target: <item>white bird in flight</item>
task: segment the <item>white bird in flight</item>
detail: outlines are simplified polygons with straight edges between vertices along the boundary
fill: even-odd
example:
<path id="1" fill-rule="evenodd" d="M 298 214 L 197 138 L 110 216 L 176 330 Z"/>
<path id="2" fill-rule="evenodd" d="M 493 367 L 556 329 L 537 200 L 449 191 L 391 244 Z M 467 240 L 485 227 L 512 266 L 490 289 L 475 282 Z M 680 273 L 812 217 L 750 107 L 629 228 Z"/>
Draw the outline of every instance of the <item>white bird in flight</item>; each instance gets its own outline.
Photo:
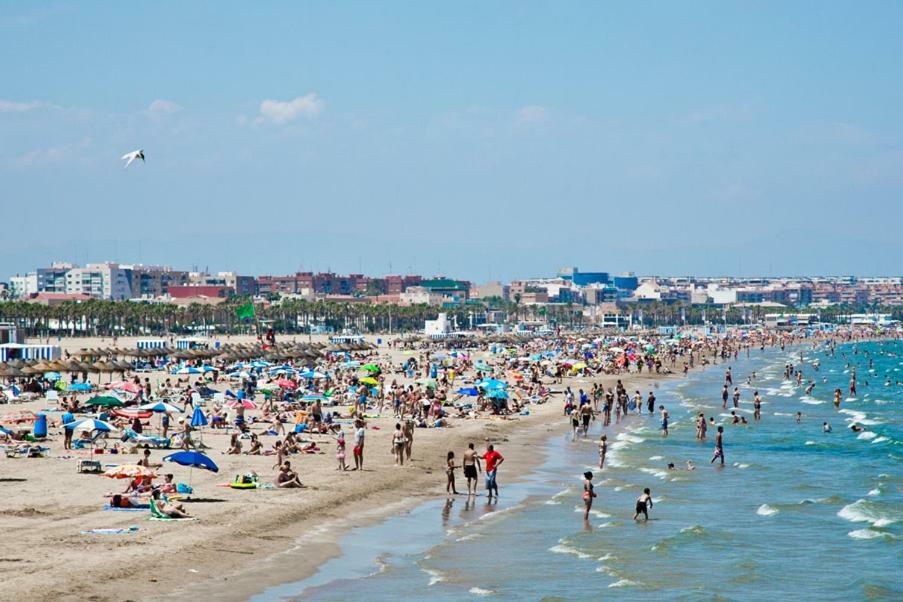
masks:
<path id="1" fill-rule="evenodd" d="M 143 163 L 145 161 L 145 157 L 143 149 L 141 149 L 134 151 L 130 152 L 122 156 L 122 160 L 126 161 L 124 168 L 128 168 L 131 163 L 137 159 L 141 159 Z"/>

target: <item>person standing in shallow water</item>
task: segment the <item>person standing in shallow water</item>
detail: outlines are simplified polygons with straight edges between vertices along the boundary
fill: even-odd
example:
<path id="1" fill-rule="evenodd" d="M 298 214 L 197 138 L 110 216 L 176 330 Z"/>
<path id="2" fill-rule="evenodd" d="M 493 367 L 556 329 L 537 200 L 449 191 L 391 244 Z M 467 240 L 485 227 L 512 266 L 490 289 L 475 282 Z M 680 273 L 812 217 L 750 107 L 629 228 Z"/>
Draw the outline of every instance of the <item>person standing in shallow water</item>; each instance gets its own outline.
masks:
<path id="1" fill-rule="evenodd" d="M 593 477 L 593 473 L 589 471 L 584 473 L 583 492 L 583 499 L 585 507 L 584 516 L 586 522 L 589 518 L 589 514 L 591 510 L 594 498 L 597 497 L 594 491 L 594 487 L 592 481 Z"/>
<path id="2" fill-rule="evenodd" d="M 715 441 L 715 450 L 712 458 L 710 463 L 714 463 L 716 459 L 720 459 L 720 464 L 723 466 L 725 462 L 724 456 L 723 443 L 723 426 L 718 425 L 717 429 L 717 433 Z"/>
<path id="3" fill-rule="evenodd" d="M 463 461 L 463 471 L 467 481 L 468 495 L 476 495 L 478 480 L 478 470 L 481 470 L 479 456 L 476 454 L 473 443 L 468 443 L 468 449 L 464 452 Z"/>
<path id="4" fill-rule="evenodd" d="M 651 491 L 649 488 L 645 488 L 642 495 L 636 500 L 635 514 L 632 520 L 637 520 L 640 514 L 643 514 L 646 521 L 649 521 L 648 510 L 653 507 L 653 502 L 651 496 Z"/>
<path id="5" fill-rule="evenodd" d="M 495 451 L 494 446 L 489 444 L 486 453 L 482 456 L 485 463 L 485 472 L 486 488 L 488 492 L 488 497 L 491 498 L 494 491 L 496 499 L 498 498 L 497 471 L 498 468 L 505 459 L 499 452 Z"/>
<path id="6" fill-rule="evenodd" d="M 600 439 L 599 444 L 599 468 L 601 469 L 604 467 L 605 457 L 607 453 L 607 436 L 603 434 Z"/>

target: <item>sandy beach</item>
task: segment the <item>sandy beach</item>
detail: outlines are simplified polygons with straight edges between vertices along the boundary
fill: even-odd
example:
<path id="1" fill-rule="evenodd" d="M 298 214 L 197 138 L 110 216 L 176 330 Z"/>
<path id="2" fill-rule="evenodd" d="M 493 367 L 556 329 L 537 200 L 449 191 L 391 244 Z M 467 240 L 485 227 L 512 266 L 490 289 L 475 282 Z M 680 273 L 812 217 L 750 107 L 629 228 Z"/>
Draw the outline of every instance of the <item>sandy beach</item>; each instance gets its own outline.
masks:
<path id="1" fill-rule="evenodd" d="M 349 528 L 366 524 L 424 499 L 445 495 L 445 454 L 450 449 L 460 454 L 471 441 L 481 450 L 491 441 L 506 456 L 501 482 L 510 482 L 543 460 L 539 443 L 553 432 L 569 428 L 562 414 L 563 397 L 556 393 L 547 404 L 530 406 L 530 416 L 453 420 L 450 428 L 417 430 L 412 461 L 403 467 L 394 466 L 389 443 L 395 421 L 390 415 L 368 420 L 365 471 L 341 472 L 336 470 L 334 438 L 315 434 L 320 452 L 290 457 L 307 489 L 234 490 L 225 486 L 236 475 L 255 470 L 264 481 L 272 478 L 274 457 L 221 455 L 229 441 L 225 432 L 204 432 L 209 455 L 219 464 L 220 472 L 192 471 L 193 500 L 185 505 L 198 520 L 182 523 L 149 522 L 145 513 L 102 510 L 105 494 L 123 490 L 125 482 L 76 472 L 77 460 L 91 457 L 89 452 L 63 452 L 58 427 L 52 426 L 49 458 L 1 460 L 0 528 L 15 545 L 7 547 L 0 558 L 0 576 L 4 583 L 1 599 L 14 599 L 32 595 L 38 583 L 43 596 L 58 599 L 118 600 L 133 599 L 163 599 L 193 594 L 240 601 L 270 585 L 302 579 L 337 552 L 336 537 Z M 552 388 L 559 393 L 566 386 L 589 388 L 594 381 L 610 386 L 618 377 L 604 376 L 593 380 L 568 378 Z M 111 340 L 76 339 L 60 341 L 67 350 L 111 344 Z M 139 527 L 139 531 L 125 535 L 80 534 L 83 529 Z M 139 455 L 95 455 L 103 463 L 134 463 Z M 177 481 L 188 481 L 187 468 L 166 464 L 158 473 L 174 472 Z M 51 407 L 43 400 L 17 405 L 15 409 L 45 410 Z M 381 347 L 380 360 L 399 361 L 401 353 Z M 280 553 L 300 549 L 290 564 L 278 562 Z M 629 391 L 642 386 L 635 377 L 622 376 Z M 158 462 L 168 452 L 152 450 L 151 462 Z M 261 437 L 266 447 L 276 437 Z M 127 347 L 134 341 L 120 340 L 118 346 Z"/>

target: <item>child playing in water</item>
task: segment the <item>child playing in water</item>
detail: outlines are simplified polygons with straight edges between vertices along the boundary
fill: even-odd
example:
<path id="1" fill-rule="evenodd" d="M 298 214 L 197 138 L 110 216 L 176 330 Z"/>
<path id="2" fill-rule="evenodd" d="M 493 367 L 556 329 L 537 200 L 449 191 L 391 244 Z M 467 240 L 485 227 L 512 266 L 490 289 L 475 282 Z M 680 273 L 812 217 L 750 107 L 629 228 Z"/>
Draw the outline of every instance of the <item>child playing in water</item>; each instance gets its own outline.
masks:
<path id="1" fill-rule="evenodd" d="M 636 520 L 642 512 L 646 521 L 649 521 L 648 510 L 652 508 L 653 504 L 651 496 L 651 491 L 649 488 L 645 488 L 642 495 L 637 499 L 635 513 L 633 519 Z"/>

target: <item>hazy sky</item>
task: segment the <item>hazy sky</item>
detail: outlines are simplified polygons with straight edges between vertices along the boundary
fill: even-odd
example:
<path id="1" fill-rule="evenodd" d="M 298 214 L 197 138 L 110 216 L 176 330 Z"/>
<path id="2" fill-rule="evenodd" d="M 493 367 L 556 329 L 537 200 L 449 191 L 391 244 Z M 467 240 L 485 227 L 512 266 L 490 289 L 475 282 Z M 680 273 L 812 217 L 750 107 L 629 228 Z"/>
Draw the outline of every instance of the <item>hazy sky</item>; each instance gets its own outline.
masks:
<path id="1" fill-rule="evenodd" d="M 441 273 L 478 280 L 552 274 L 560 266 L 651 274 L 892 274 L 903 272 L 903 2 L 371 2 L 0 2 L 0 14 L 0 279 L 55 260 L 163 263 L 182 268 L 234 269 L 251 274 L 314 270 Z M 123 170 L 121 154 L 143 147 L 148 161 Z"/>

